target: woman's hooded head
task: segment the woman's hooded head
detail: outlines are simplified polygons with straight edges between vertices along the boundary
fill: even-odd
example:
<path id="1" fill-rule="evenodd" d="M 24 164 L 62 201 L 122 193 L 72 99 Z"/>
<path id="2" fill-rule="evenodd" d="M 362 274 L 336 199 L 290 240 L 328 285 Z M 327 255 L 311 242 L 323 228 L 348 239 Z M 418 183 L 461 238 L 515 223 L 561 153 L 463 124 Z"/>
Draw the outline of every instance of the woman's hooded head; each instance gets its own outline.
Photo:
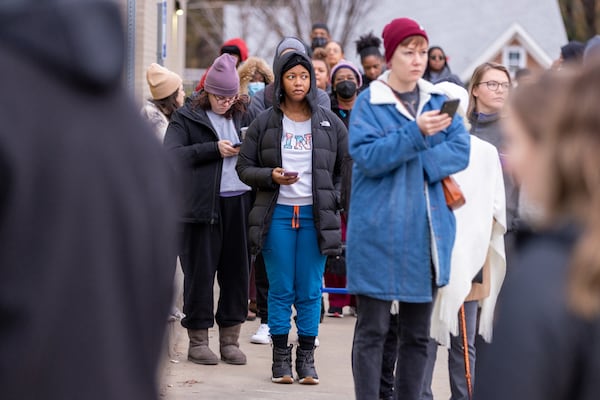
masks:
<path id="1" fill-rule="evenodd" d="M 310 78 L 310 87 L 305 98 L 312 110 L 314 110 L 317 105 L 316 96 L 316 80 L 311 60 L 304 54 L 295 51 L 291 51 L 284 54 L 277 59 L 274 66 L 275 82 L 273 105 L 274 107 L 278 108 L 285 97 L 283 81 L 286 72 L 298 65 L 302 65 L 309 72 Z"/>

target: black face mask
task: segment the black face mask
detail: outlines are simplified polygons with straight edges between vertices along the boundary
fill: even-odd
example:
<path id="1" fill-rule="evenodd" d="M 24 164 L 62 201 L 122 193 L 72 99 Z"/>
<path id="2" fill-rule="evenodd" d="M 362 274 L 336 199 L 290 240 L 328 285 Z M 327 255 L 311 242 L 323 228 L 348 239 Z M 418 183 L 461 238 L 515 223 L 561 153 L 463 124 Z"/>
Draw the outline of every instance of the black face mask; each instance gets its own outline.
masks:
<path id="1" fill-rule="evenodd" d="M 328 41 L 327 38 L 323 37 L 316 37 L 312 39 L 311 46 L 313 50 L 320 47 L 325 47 Z"/>
<path id="2" fill-rule="evenodd" d="M 350 99 L 354 96 L 357 91 L 357 84 L 350 80 L 345 80 L 335 85 L 335 91 L 338 96 L 343 99 Z"/>

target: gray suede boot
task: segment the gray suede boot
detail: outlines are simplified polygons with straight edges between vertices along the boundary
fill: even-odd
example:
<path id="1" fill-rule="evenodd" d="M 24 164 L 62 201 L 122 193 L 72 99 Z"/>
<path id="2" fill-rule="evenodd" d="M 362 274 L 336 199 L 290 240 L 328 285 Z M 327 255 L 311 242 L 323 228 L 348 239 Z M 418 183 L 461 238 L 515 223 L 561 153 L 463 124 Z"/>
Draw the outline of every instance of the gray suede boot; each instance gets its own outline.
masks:
<path id="1" fill-rule="evenodd" d="M 190 341 L 188 353 L 188 360 L 198 364 L 209 365 L 215 365 L 219 363 L 219 358 L 209 349 L 208 329 L 192 330 L 188 329 L 188 334 Z"/>
<path id="2" fill-rule="evenodd" d="M 241 328 L 241 324 L 229 327 L 219 327 L 220 350 L 221 356 L 221 360 L 229 364 L 238 365 L 245 365 L 247 361 L 245 354 L 239 349 L 239 337 Z"/>

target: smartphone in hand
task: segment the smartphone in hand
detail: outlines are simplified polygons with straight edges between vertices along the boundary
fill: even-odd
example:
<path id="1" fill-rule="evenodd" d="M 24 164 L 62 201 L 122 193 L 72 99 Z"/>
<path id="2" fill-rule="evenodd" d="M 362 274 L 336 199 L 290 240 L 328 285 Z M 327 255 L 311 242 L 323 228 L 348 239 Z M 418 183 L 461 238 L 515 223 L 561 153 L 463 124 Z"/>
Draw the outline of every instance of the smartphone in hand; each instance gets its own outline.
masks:
<path id="1" fill-rule="evenodd" d="M 458 108 L 460 101 L 459 99 L 449 99 L 444 102 L 440 110 L 440 114 L 446 114 L 451 118 L 453 118 Z"/>
<path id="2" fill-rule="evenodd" d="M 241 147 L 242 143 L 243 142 L 239 142 L 232 145 L 233 148 L 237 148 Z"/>
<path id="3" fill-rule="evenodd" d="M 284 171 L 283 174 L 283 176 L 288 177 L 296 177 L 298 176 L 298 172 L 294 171 Z"/>

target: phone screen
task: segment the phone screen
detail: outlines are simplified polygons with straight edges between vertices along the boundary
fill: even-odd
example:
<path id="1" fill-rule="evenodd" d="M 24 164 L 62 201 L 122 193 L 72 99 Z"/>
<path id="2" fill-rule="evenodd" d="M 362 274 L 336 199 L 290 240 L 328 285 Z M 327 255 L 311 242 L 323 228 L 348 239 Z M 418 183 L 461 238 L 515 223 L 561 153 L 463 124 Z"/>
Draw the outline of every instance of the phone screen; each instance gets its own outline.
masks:
<path id="1" fill-rule="evenodd" d="M 453 118 L 458 108 L 460 101 L 459 99 L 449 99 L 451 100 L 446 100 L 443 104 L 440 111 L 440 114 L 447 114 L 452 118 Z"/>

